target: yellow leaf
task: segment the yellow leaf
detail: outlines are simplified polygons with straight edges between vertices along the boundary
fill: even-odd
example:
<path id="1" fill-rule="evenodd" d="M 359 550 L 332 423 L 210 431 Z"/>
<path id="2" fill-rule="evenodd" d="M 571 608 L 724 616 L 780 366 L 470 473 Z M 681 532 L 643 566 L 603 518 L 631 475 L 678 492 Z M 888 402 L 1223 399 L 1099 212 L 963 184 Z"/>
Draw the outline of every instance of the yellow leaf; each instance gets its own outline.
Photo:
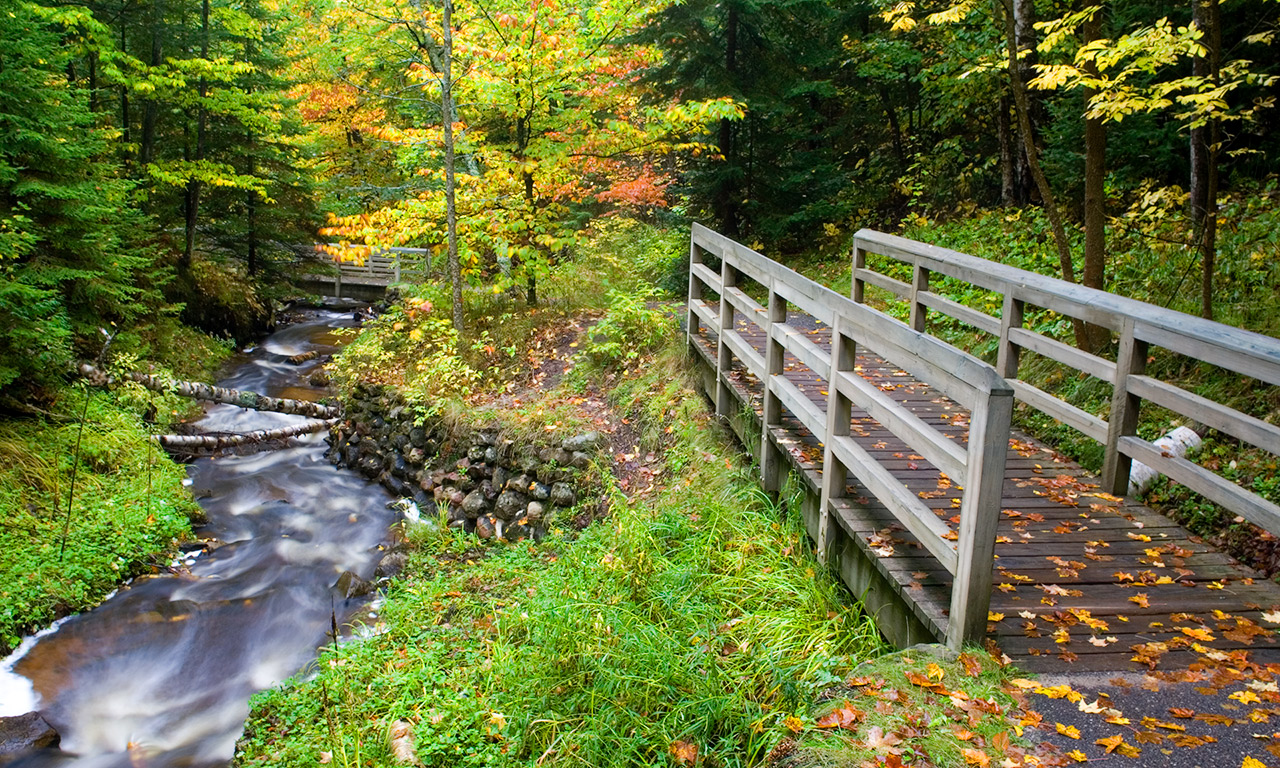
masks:
<path id="1" fill-rule="evenodd" d="M 804 721 L 794 715 L 788 717 L 783 721 L 783 725 L 790 731 L 794 733 L 798 733 L 804 729 Z"/>
<path id="2" fill-rule="evenodd" d="M 997 622 L 1002 621 L 1005 617 L 1004 613 L 992 612 L 988 612 L 988 621 L 993 622 Z"/>
<path id="3" fill-rule="evenodd" d="M 1080 763 L 1087 762 L 1088 759 L 1086 754 L 1079 750 L 1073 750 L 1066 755 L 1076 762 Z"/>
<path id="4" fill-rule="evenodd" d="M 1104 747 L 1107 754 L 1110 754 L 1124 743 L 1122 735 L 1113 735 L 1115 736 L 1095 740 L 1095 744 Z"/>
<path id="5" fill-rule="evenodd" d="M 984 752 L 979 750 L 968 748 L 963 748 L 962 751 L 966 764 L 970 765 L 979 766 L 979 768 L 987 768 L 990 764 L 990 757 Z"/>
<path id="6" fill-rule="evenodd" d="M 1243 704 L 1260 703 L 1261 701 L 1257 694 L 1250 690 L 1243 690 L 1230 694 L 1228 698 L 1239 701 Z"/>
<path id="7" fill-rule="evenodd" d="M 1245 756 L 1242 763 L 1241 768 L 1268 768 L 1265 764 L 1251 756 Z"/>
<path id="8" fill-rule="evenodd" d="M 1060 723 L 1055 723 L 1055 728 L 1058 733 L 1069 738 L 1076 739 L 1080 739 L 1080 731 L 1074 726 L 1065 725 L 1059 722 Z"/>

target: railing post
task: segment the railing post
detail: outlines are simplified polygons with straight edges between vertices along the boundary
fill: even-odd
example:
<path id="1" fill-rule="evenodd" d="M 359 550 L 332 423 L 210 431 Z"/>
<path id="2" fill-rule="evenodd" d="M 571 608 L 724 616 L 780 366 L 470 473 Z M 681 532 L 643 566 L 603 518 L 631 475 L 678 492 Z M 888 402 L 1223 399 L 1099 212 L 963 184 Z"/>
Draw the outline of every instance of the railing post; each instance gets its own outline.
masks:
<path id="1" fill-rule="evenodd" d="M 1020 347 L 1010 341 L 1010 329 L 1023 326 L 1025 306 L 1023 301 L 1014 298 L 1012 294 L 1006 293 L 1003 298 L 1003 305 L 1001 317 L 999 342 L 996 369 L 1000 376 L 1007 379 L 1017 379 L 1020 356 Z"/>
<path id="2" fill-rule="evenodd" d="M 690 250 L 690 261 L 686 327 L 687 335 L 687 342 L 691 351 L 699 329 L 699 318 L 693 309 L 694 303 L 702 300 L 702 285 L 695 275 L 694 269 L 696 265 L 703 263 L 702 252 L 691 235 Z"/>
<path id="3" fill-rule="evenodd" d="M 342 265 L 340 261 L 337 265 L 337 273 L 335 277 L 335 299 L 341 299 L 342 287 Z"/>
<path id="4" fill-rule="evenodd" d="M 1012 390 L 1006 388 L 982 394 L 971 413 L 968 441 L 967 463 L 957 542 L 957 569 L 954 577 L 947 631 L 947 646 L 957 650 L 964 644 L 981 640 L 985 635 L 991 595 L 995 541 L 1001 511 L 1013 400 Z"/>
<path id="5" fill-rule="evenodd" d="M 733 330 L 735 323 L 735 311 L 733 305 L 728 301 L 727 290 L 737 284 L 737 270 L 731 265 L 727 253 L 722 258 L 720 302 L 719 309 L 719 324 L 717 358 L 717 379 L 716 414 L 721 417 L 729 417 L 732 398 L 728 378 L 732 363 L 732 351 L 729 347 L 725 337 L 727 331 Z"/>
<path id="6" fill-rule="evenodd" d="M 1120 452 L 1118 445 L 1121 437 L 1135 435 L 1140 411 L 1141 399 L 1128 391 L 1127 380 L 1130 375 L 1141 375 L 1145 369 L 1149 344 L 1136 338 L 1134 320 L 1125 317 L 1121 327 L 1115 379 L 1103 464 L 1103 490 L 1118 497 L 1127 495 L 1132 459 Z"/>
<path id="7" fill-rule="evenodd" d="M 817 556 L 824 565 L 828 560 L 831 543 L 831 501 L 845 496 L 848 479 L 848 469 L 835 454 L 832 444 L 837 437 L 849 436 L 851 432 L 852 401 L 839 390 L 837 380 L 839 373 L 855 371 L 856 343 L 843 333 L 841 316 L 836 314 L 831 331 L 831 365 L 827 380 L 828 393 L 826 435 L 823 460 L 817 543 Z"/>
<path id="8" fill-rule="evenodd" d="M 393 273 L 394 283 L 401 283 L 401 258 L 402 254 L 396 250 L 392 250 L 393 258 Z"/>
<path id="9" fill-rule="evenodd" d="M 774 323 L 785 323 L 787 319 L 787 302 L 774 288 L 771 283 L 767 303 L 765 330 L 764 376 L 761 383 L 763 392 L 761 426 L 761 462 L 762 483 L 766 493 L 777 494 L 781 488 L 782 455 L 780 450 L 772 441 L 771 428 L 781 422 L 781 401 L 772 389 L 772 376 L 784 374 L 784 346 L 773 339 Z"/>
<path id="10" fill-rule="evenodd" d="M 857 238 L 855 236 L 853 247 L 853 252 L 851 276 L 851 299 L 857 303 L 865 303 L 865 283 L 859 276 L 860 271 L 866 268 L 866 251 L 861 247 Z"/>
<path id="11" fill-rule="evenodd" d="M 927 316 L 927 309 L 920 301 L 920 294 L 929 292 L 930 270 L 917 262 L 913 268 L 913 276 L 909 298 L 910 304 L 910 311 L 909 324 L 915 330 L 922 333 L 926 332 Z"/>

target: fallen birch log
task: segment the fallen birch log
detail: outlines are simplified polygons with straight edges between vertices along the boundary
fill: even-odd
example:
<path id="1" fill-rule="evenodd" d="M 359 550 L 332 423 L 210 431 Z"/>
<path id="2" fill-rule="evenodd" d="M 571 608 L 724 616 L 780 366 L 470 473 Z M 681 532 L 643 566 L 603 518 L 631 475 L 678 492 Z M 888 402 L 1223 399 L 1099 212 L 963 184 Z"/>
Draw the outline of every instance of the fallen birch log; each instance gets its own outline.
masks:
<path id="1" fill-rule="evenodd" d="M 259 430 L 243 433 L 208 435 L 154 435 L 153 439 L 165 448 L 189 450 L 219 450 L 249 444 L 280 440 L 321 431 L 326 429 L 336 423 L 336 418 L 319 421 L 313 421 L 300 425 L 270 430 Z"/>
<path id="2" fill-rule="evenodd" d="M 300 415 L 323 419 L 337 418 L 341 412 L 340 408 L 302 400 L 269 397 L 254 392 L 215 387 L 198 382 L 182 381 L 172 381 L 140 372 L 127 372 L 123 377 L 153 391 L 176 394 L 185 397 L 258 410 Z M 88 363 L 80 364 L 79 372 L 94 385 L 106 387 L 114 384 L 114 380 L 100 369 Z"/>

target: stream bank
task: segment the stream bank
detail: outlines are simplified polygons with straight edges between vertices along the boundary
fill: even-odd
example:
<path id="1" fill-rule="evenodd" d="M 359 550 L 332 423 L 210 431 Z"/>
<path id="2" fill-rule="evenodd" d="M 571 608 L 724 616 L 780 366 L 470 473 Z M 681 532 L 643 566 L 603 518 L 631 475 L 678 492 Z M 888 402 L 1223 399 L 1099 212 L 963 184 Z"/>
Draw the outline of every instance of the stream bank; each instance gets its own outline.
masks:
<path id="1" fill-rule="evenodd" d="M 96 609 L 60 622 L 52 631 L 30 641 L 0 666 L 10 681 L 25 681 L 40 714 L 61 733 L 61 749 L 38 752 L 18 761 L 21 766 L 91 765 L 96 766 L 217 766 L 230 759 L 253 693 L 289 676 L 312 660 L 334 621 L 345 623 L 366 601 L 337 593 L 334 585 L 345 572 L 372 579 L 395 515 L 386 509 L 388 494 L 355 473 L 333 467 L 325 458 L 322 437 L 301 438 L 285 449 L 241 456 L 227 455 L 199 458 L 187 467 L 189 483 L 209 522 L 196 533 L 210 545 L 171 565 L 169 572 L 134 579 Z M 222 386 L 295 399 L 318 399 L 327 393 L 307 383 L 323 359 L 343 344 L 338 332 L 355 324 L 350 314 L 320 311 L 271 335 L 250 353 L 239 355 Z M 198 426 L 205 431 L 242 432 L 288 425 L 306 417 L 248 411 L 229 405 L 210 406 Z M 314 351 L 318 354 L 296 366 L 289 360 Z"/>

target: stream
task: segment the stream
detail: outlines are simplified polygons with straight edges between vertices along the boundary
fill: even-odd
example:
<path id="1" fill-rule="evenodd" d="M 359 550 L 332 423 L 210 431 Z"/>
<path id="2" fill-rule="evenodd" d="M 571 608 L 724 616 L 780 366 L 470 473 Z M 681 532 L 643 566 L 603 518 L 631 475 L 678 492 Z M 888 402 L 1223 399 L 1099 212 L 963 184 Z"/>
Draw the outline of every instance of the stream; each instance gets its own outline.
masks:
<path id="1" fill-rule="evenodd" d="M 62 752 L 35 755 L 15 766 L 217 766 L 229 763 L 249 709 L 249 696 L 302 670 L 326 641 L 334 612 L 339 622 L 362 618 L 363 601 L 344 601 L 330 588 L 346 569 L 370 579 L 393 518 L 385 491 L 354 472 L 333 467 L 324 458 L 323 433 L 292 440 L 288 448 L 247 455 L 197 459 L 187 468 L 192 488 L 210 521 L 196 533 L 221 544 L 207 553 L 188 556 L 173 574 L 139 577 L 94 610 L 66 619 L 26 642 L 0 665 L 0 715 L 16 715 L 36 708 L 62 735 Z M 343 342 L 333 331 L 354 325 L 350 314 L 316 310 L 297 323 L 275 332 L 249 353 L 239 355 L 220 386 L 313 401 L 325 393 L 306 384 L 320 359 L 293 366 L 286 358 L 315 350 L 322 360 Z M 305 417 L 245 410 L 229 405 L 213 405 L 197 424 L 204 431 L 247 431 L 299 424 Z"/>

